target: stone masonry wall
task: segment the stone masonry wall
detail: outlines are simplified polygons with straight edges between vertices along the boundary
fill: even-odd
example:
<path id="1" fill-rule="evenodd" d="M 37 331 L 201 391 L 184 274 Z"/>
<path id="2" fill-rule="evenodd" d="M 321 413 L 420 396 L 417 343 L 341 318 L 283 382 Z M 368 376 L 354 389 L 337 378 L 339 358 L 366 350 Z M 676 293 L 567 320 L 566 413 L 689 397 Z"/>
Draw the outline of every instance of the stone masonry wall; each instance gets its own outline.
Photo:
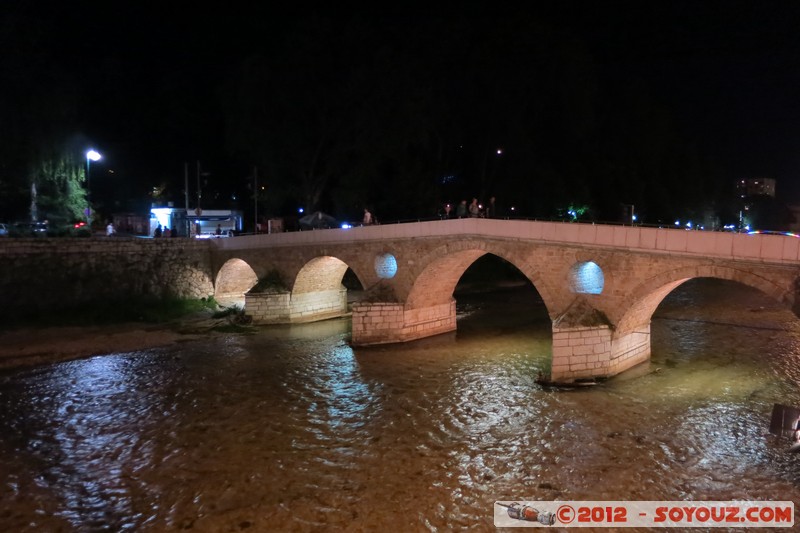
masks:
<path id="1" fill-rule="evenodd" d="M 352 344 L 360 346 L 410 341 L 456 330 L 456 320 L 455 299 L 447 303 L 435 306 L 407 310 L 403 304 L 391 303 L 372 303 L 362 302 L 353 305 L 352 332 Z"/>
<path id="2" fill-rule="evenodd" d="M 612 330 L 606 326 L 563 328 L 553 327 L 553 354 L 550 380 L 556 382 L 568 382 L 583 378 L 598 377 L 610 377 L 648 360 L 650 353 L 650 329 L 648 325 L 615 339 Z"/>
<path id="3" fill-rule="evenodd" d="M 557 382 L 568 382 L 577 379 L 598 376 L 608 376 L 611 358 L 612 332 L 607 326 L 593 327 L 553 328 L 553 354 L 550 380 Z"/>
<path id="4" fill-rule="evenodd" d="M 347 292 L 345 288 L 334 290 L 319 291 L 311 293 L 293 294 L 287 291 L 275 292 L 245 293 L 245 309 L 248 316 L 252 317 L 253 322 L 259 324 L 272 324 L 309 322 L 342 316 L 347 313 Z"/>
<path id="5" fill-rule="evenodd" d="M 51 312 L 102 301 L 119 301 L 135 297 L 164 297 L 199 298 L 213 295 L 213 287 L 209 245 L 205 240 L 114 238 L 34 239 L 0 239 L 0 316 L 28 314 L 43 311 Z"/>

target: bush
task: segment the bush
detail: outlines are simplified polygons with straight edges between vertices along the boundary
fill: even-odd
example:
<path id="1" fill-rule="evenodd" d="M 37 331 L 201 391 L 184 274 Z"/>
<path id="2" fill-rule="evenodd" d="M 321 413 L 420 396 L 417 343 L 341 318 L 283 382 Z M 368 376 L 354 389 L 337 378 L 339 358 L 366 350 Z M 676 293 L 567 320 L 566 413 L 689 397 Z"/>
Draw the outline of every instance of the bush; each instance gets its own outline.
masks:
<path id="1" fill-rule="evenodd" d="M 219 307 L 213 297 L 192 299 L 169 298 L 165 299 L 147 298 L 132 298 L 124 300 L 105 301 L 84 306 L 78 305 L 72 306 L 68 305 L 57 311 L 47 311 L 23 315 L 7 313 L 1 324 L 3 329 L 28 326 L 82 326 L 105 325 L 128 322 L 164 323 L 202 312 L 216 311 Z"/>

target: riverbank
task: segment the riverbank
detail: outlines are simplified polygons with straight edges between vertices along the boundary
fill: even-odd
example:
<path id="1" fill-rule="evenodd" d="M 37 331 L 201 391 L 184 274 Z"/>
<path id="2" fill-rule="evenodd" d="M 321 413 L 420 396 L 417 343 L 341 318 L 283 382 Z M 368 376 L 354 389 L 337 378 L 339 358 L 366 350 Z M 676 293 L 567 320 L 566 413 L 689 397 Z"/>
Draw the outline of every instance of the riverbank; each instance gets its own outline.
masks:
<path id="1" fill-rule="evenodd" d="M 0 370 L 5 370 L 51 363 L 99 355 L 150 349 L 198 339 L 219 333 L 219 328 L 229 326 L 228 319 L 215 319 L 205 312 L 175 321 L 154 324 L 135 322 L 130 322 L 110 325 L 47 327 L 24 327 L 0 332 Z"/>

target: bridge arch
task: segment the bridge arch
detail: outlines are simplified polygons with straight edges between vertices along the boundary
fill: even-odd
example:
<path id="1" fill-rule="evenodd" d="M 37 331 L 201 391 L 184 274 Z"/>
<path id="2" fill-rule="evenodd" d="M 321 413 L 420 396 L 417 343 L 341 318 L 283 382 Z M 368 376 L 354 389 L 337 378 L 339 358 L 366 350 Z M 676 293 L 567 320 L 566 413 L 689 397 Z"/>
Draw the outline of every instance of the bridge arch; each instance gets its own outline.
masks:
<path id="1" fill-rule="evenodd" d="M 216 276 L 214 286 L 214 295 L 216 300 L 224 305 L 235 305 L 240 307 L 244 306 L 245 298 L 244 294 L 258 283 L 258 277 L 250 265 L 244 260 L 237 258 L 233 258 L 226 261 L 219 270 Z"/>
<path id="2" fill-rule="evenodd" d="M 295 273 L 285 270 L 281 272 L 281 280 L 266 290 L 247 294 L 246 299 L 246 310 L 256 323 L 270 324 L 311 322 L 344 316 L 348 311 L 347 289 L 343 283 L 345 275 L 350 267 L 342 259 L 329 255 L 317 255 L 305 261 Z M 351 269 L 362 288 L 362 278 L 356 270 Z"/>
<path id="3" fill-rule="evenodd" d="M 410 273 L 413 284 L 406 299 L 406 308 L 413 309 L 440 305 L 450 301 L 458 281 L 472 264 L 483 255 L 491 253 L 509 262 L 521 272 L 531 283 L 540 295 L 550 315 L 555 307 L 551 292 L 539 273 L 539 269 L 520 254 L 510 250 L 508 245 L 487 241 L 468 239 L 438 247 L 416 261 L 418 271 Z"/>
<path id="4" fill-rule="evenodd" d="M 340 290 L 344 276 L 350 267 L 363 288 L 363 279 L 356 270 L 351 267 L 344 261 L 334 256 L 327 255 L 314 257 L 303 265 L 295 277 L 292 287 L 292 294 L 302 294 L 323 291 Z"/>
<path id="5" fill-rule="evenodd" d="M 756 289 L 791 309 L 793 304 L 793 296 L 784 288 L 763 277 L 744 270 L 718 265 L 702 265 L 681 268 L 660 273 L 636 287 L 632 292 L 629 300 L 633 303 L 618 320 L 616 334 L 618 336 L 629 332 L 644 324 L 649 324 L 652 316 L 658 306 L 669 293 L 688 280 L 695 278 L 714 278 L 737 282 Z"/>

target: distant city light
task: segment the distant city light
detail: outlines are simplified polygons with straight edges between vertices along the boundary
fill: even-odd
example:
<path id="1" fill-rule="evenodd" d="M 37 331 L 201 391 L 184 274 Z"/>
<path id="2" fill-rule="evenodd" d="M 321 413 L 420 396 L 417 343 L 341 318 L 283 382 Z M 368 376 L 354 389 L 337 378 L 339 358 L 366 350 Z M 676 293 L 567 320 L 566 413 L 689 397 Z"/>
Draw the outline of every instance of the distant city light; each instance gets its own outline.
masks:
<path id="1" fill-rule="evenodd" d="M 677 219 L 674 223 L 675 226 L 680 226 L 680 221 L 678 220 Z"/>
<path id="2" fill-rule="evenodd" d="M 637 220 L 637 216 L 636 215 L 632 215 L 632 221 L 636 221 Z"/>
<path id="3" fill-rule="evenodd" d="M 302 213 L 304 212 L 304 208 L 300 207 L 299 209 L 298 207 L 298 213 Z"/>
<path id="4" fill-rule="evenodd" d="M 88 160 L 93 161 L 97 161 L 101 159 L 101 154 L 96 151 L 92 149 L 91 149 L 85 153 Z"/>
<path id="5" fill-rule="evenodd" d="M 499 155 L 502 155 L 503 152 L 501 148 L 500 150 L 499 147 L 496 152 L 498 156 Z"/>
<path id="6" fill-rule="evenodd" d="M 691 221 L 689 221 L 686 223 L 686 227 L 689 229 L 691 229 L 693 225 Z"/>
<path id="7" fill-rule="evenodd" d="M 342 223 L 341 226 L 342 229 L 350 229 L 352 226 L 348 223 Z"/>

